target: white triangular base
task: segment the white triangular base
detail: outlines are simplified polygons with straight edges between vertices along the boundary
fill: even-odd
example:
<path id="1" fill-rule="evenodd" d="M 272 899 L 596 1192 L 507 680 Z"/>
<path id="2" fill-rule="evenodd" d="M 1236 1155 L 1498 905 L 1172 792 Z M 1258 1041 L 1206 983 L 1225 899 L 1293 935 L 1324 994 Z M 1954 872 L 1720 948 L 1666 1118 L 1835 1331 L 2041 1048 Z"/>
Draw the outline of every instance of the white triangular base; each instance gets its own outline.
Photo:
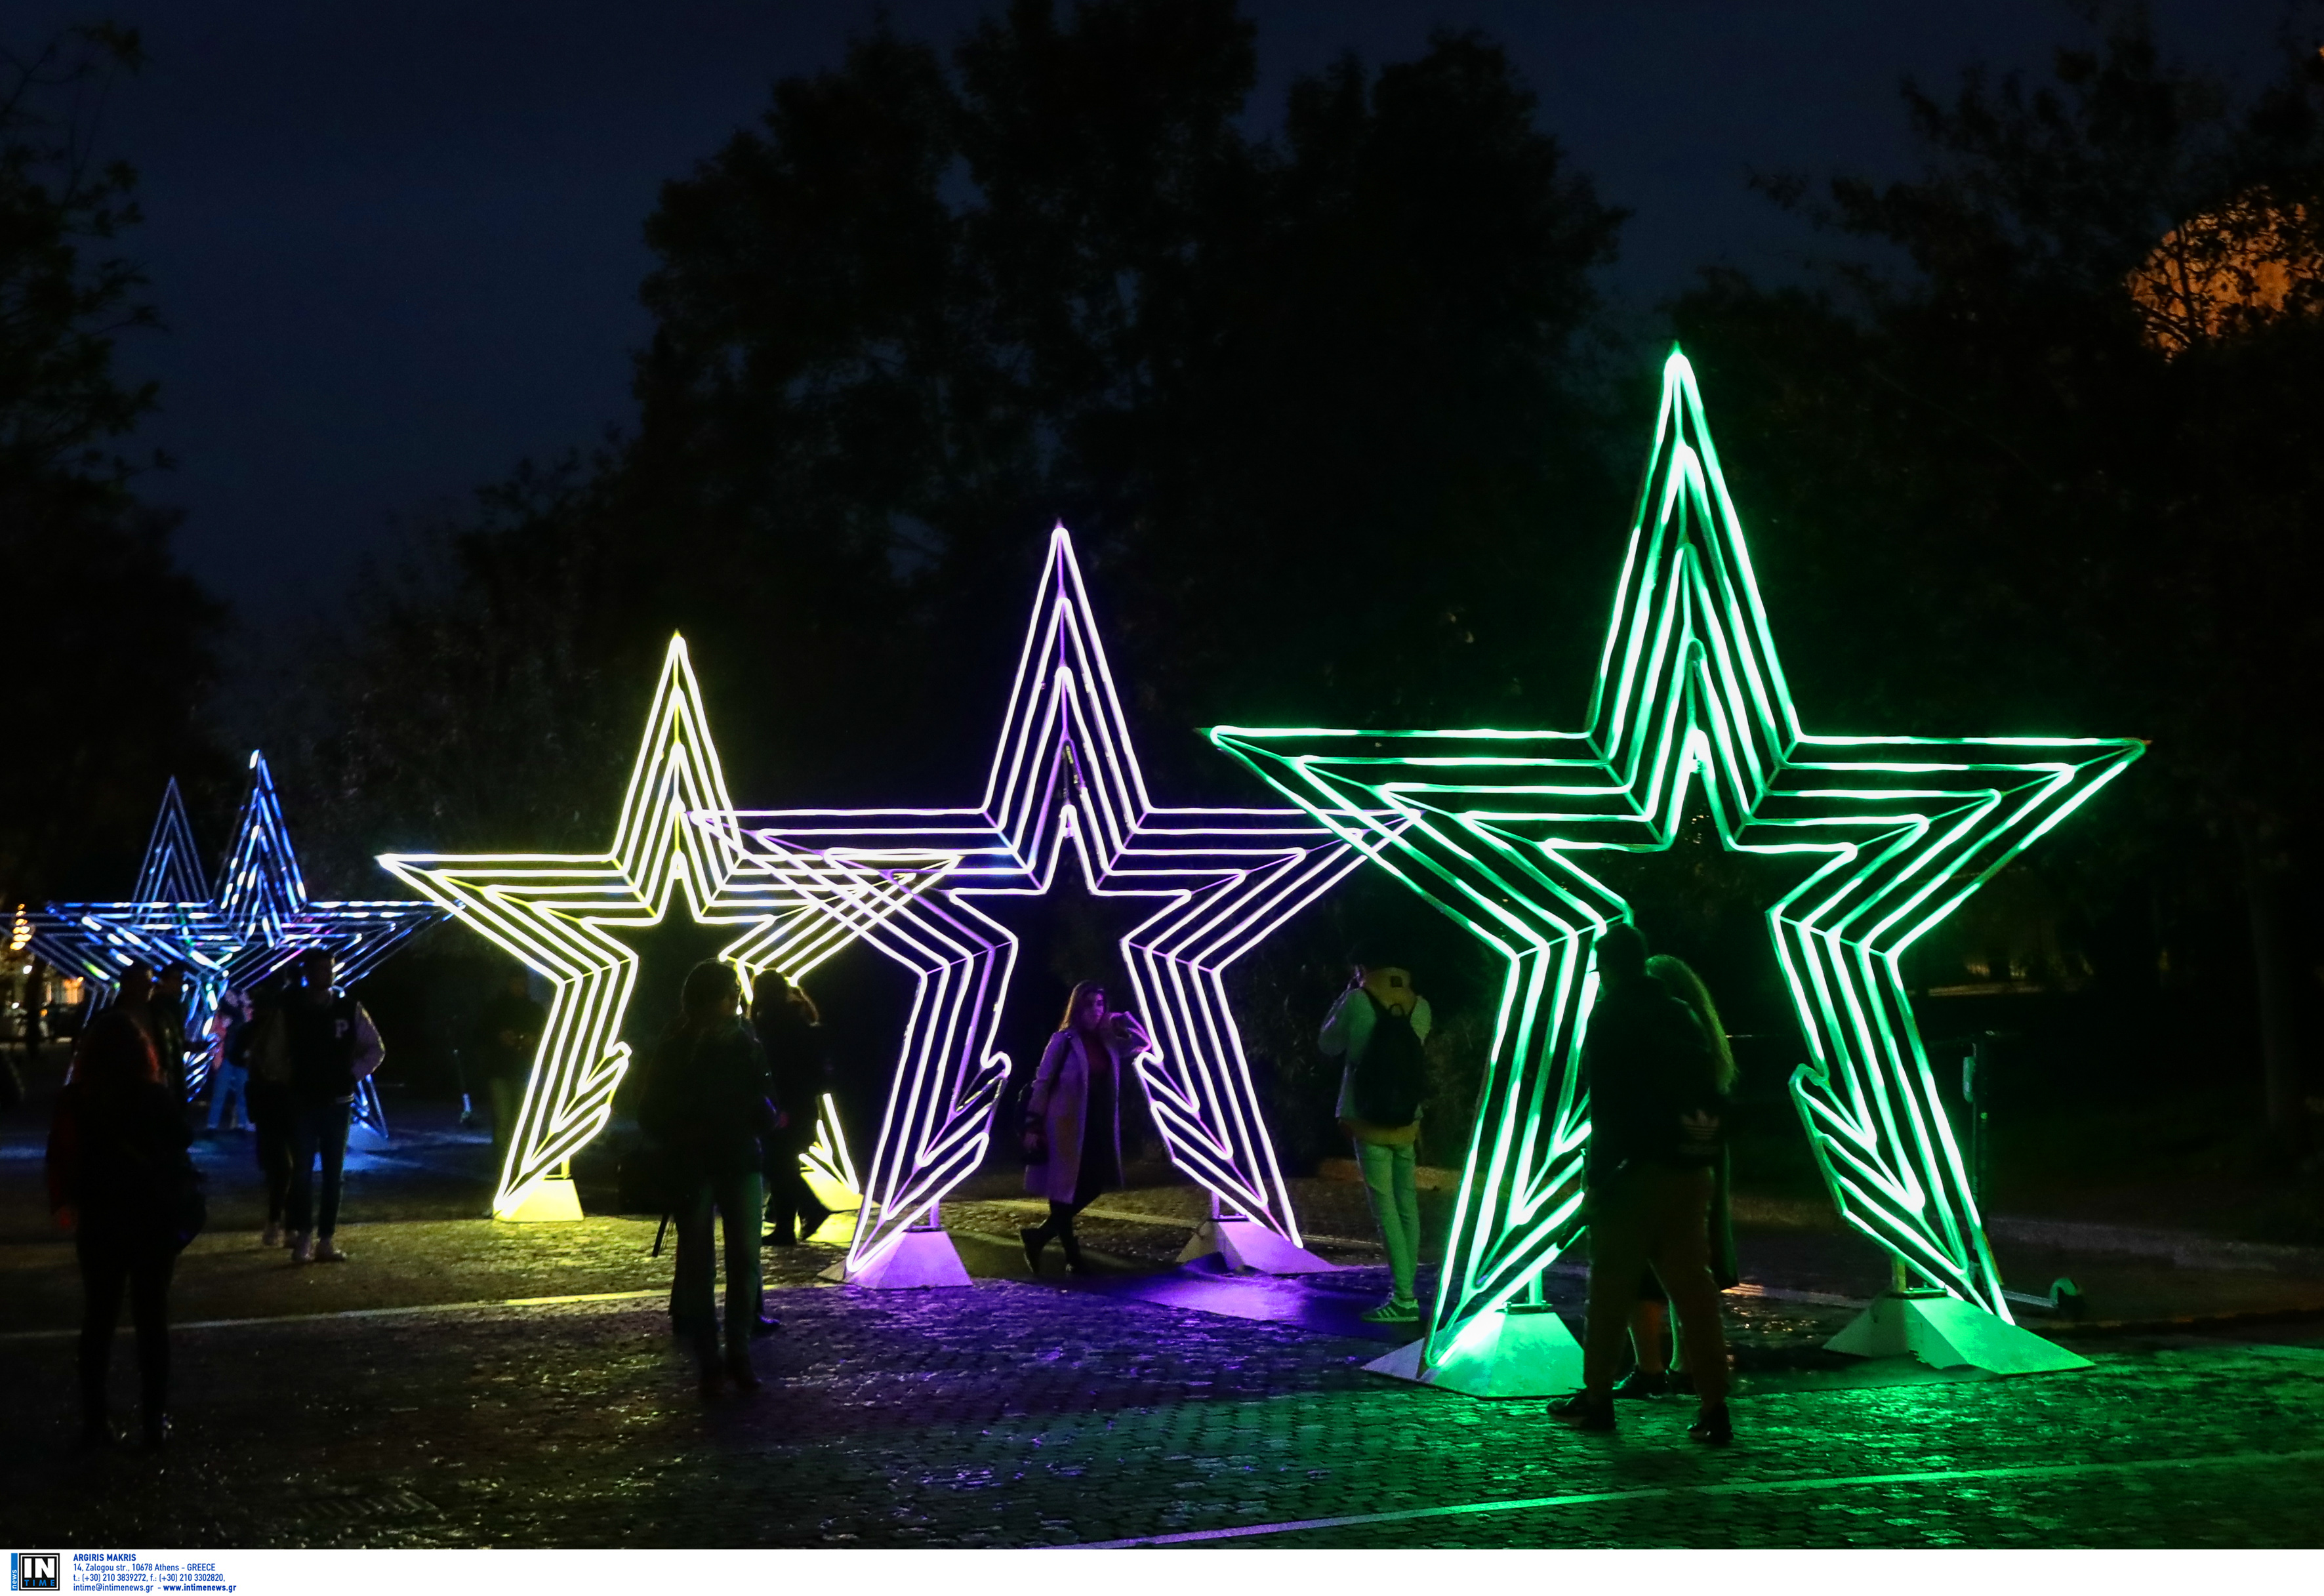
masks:
<path id="1" fill-rule="evenodd" d="M 1363 1366 L 1369 1371 L 1489 1398 L 1548 1398 L 1574 1391 L 1582 1386 L 1582 1349 L 1556 1312 L 1545 1307 L 1521 1306 L 1482 1315 L 1472 1320 L 1443 1358 L 1434 1366 L 1422 1365 L 1423 1342 L 1415 1342 Z"/>
<path id="2" fill-rule="evenodd" d="M 821 1272 L 821 1278 L 876 1289 L 903 1289 L 971 1286 L 971 1278 L 950 1236 L 941 1229 L 913 1229 L 906 1231 L 893 1244 L 859 1268 L 851 1270 L 845 1259 Z"/>
<path id="3" fill-rule="evenodd" d="M 503 1222 L 519 1223 L 575 1222 L 585 1218 L 574 1182 L 568 1178 L 547 1177 L 536 1183 L 515 1207 L 496 1211 L 494 1218 Z"/>
<path id="4" fill-rule="evenodd" d="M 1339 1267 L 1292 1243 L 1286 1239 L 1249 1218 L 1205 1220 L 1176 1259 L 1182 1265 L 1216 1255 L 1231 1272 L 1248 1271 L 1275 1275 L 1295 1275 L 1332 1271 Z"/>
<path id="5" fill-rule="evenodd" d="M 1883 1295 L 1825 1345 L 1831 1351 L 1867 1358 L 1913 1356 L 1936 1369 L 1971 1367 L 2003 1375 L 2061 1371 L 2090 1367 L 2089 1361 L 1965 1301 L 1938 1291 Z"/>

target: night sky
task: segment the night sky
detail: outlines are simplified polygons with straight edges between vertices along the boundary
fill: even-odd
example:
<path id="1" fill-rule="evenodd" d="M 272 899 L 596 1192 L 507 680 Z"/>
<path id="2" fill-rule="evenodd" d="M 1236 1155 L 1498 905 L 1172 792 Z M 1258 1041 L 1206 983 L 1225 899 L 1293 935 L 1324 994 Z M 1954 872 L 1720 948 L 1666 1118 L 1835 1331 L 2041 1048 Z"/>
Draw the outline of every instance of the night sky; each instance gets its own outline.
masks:
<path id="1" fill-rule="evenodd" d="M 161 380 L 163 408 L 137 441 L 175 456 L 176 470 L 144 480 L 147 497 L 185 508 L 180 558 L 261 630 L 276 607 L 330 603 L 364 552 L 392 549 L 396 531 L 533 457 L 589 444 L 630 418 L 628 354 L 648 331 L 634 291 L 650 264 L 640 231 L 663 180 L 683 172 L 761 110 L 772 78 L 835 63 L 872 5 L 498 0 L 484 5 L 230 0 L 69 8 L 19 0 L 4 37 L 21 51 L 68 21 L 105 14 L 142 29 L 152 61 L 108 107 L 105 143 L 141 169 L 147 225 L 129 239 L 170 329 L 124 351 L 128 370 Z M 1478 26 L 1506 43 L 1542 98 L 1544 120 L 1607 198 L 1636 211 L 1605 287 L 1628 326 L 1649 330 L 1655 306 L 1706 262 L 1789 273 L 1817 240 L 1744 186 L 1751 169 L 1902 174 L 1911 160 L 1895 88 L 1904 73 L 1947 87 L 1968 60 L 2040 69 L 2053 43 L 2082 33 L 2070 9 L 2033 0 L 1956 0 L 1941 6 L 1824 0 L 1760 4 L 1256 4 L 1263 74 L 1254 125 L 1270 124 L 1286 82 L 1351 48 L 1372 62 L 1413 55 L 1434 26 Z M 2153 8 L 2165 43 L 2199 62 L 2245 78 L 2268 72 L 2279 0 L 2166 0 Z M 899 31 L 949 40 L 988 6 L 964 0 L 890 0 Z"/>

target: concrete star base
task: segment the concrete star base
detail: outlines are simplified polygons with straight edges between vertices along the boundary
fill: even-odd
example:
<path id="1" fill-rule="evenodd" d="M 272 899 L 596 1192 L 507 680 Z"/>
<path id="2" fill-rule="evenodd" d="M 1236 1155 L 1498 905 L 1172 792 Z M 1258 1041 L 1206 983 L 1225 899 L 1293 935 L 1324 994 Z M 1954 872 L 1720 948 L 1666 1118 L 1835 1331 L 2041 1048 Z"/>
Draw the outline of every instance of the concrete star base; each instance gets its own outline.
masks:
<path id="1" fill-rule="evenodd" d="M 972 1280 L 949 1234 L 940 1229 L 908 1229 L 894 1243 L 858 1269 L 851 1271 L 845 1259 L 822 1271 L 821 1278 L 876 1289 L 905 1289 L 971 1286 Z"/>
<path id="2" fill-rule="evenodd" d="M 516 1208 L 497 1212 L 494 1217 L 503 1222 L 521 1223 L 574 1222 L 585 1217 L 573 1180 L 552 1177 L 541 1180 L 530 1189 Z"/>
<path id="3" fill-rule="evenodd" d="M 2062 1371 L 2090 1367 L 2089 1361 L 1969 1303 L 1937 1290 L 1885 1294 L 1826 1344 L 1833 1352 L 1870 1358 L 1912 1355 L 1935 1369 L 1974 1367 L 2001 1375 Z"/>
<path id="4" fill-rule="evenodd" d="M 1582 1386 L 1582 1349 L 1559 1315 L 1549 1307 L 1521 1305 L 1478 1316 L 1438 1364 L 1425 1368 L 1420 1361 L 1424 1342 L 1416 1341 L 1364 1366 L 1368 1371 L 1488 1398 L 1533 1398 L 1562 1396 Z"/>
<path id="5" fill-rule="evenodd" d="M 1205 1220 L 1176 1259 L 1181 1265 L 1213 1259 L 1229 1272 L 1255 1272 L 1274 1275 L 1293 1275 L 1326 1272 L 1339 1268 L 1248 1218 Z"/>

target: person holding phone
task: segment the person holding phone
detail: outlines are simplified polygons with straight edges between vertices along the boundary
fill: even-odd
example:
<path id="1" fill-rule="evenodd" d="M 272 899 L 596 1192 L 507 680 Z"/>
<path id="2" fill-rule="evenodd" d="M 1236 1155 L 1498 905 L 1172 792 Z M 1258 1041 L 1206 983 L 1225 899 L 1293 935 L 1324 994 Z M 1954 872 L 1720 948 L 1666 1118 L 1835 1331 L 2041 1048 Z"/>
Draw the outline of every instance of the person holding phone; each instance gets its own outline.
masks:
<path id="1" fill-rule="evenodd" d="M 1122 1185 L 1119 1106 L 1126 1066 L 1153 1047 L 1142 1025 L 1128 1011 L 1110 1011 L 1104 984 L 1084 981 L 1074 988 L 1059 1028 L 1045 1048 L 1028 1099 L 1025 1139 L 1028 1191 L 1048 1199 L 1050 1216 L 1040 1225 L 1020 1229 L 1019 1235 L 1030 1268 L 1038 1278 L 1042 1252 L 1050 1240 L 1059 1241 L 1069 1268 L 1076 1274 L 1088 1272 L 1073 1226 L 1074 1217 L 1104 1192 Z"/>

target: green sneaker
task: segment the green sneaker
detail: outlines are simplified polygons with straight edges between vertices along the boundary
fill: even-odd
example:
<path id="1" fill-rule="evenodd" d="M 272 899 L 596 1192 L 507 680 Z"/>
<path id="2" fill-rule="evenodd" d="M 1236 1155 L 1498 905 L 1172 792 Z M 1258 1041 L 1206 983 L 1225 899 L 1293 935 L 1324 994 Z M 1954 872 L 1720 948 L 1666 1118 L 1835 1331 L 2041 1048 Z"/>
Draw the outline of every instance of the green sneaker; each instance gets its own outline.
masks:
<path id="1" fill-rule="evenodd" d="M 1419 1308 L 1416 1299 L 1401 1300 L 1392 1297 L 1360 1315 L 1362 1322 L 1376 1324 L 1414 1324 L 1419 1320 Z"/>

